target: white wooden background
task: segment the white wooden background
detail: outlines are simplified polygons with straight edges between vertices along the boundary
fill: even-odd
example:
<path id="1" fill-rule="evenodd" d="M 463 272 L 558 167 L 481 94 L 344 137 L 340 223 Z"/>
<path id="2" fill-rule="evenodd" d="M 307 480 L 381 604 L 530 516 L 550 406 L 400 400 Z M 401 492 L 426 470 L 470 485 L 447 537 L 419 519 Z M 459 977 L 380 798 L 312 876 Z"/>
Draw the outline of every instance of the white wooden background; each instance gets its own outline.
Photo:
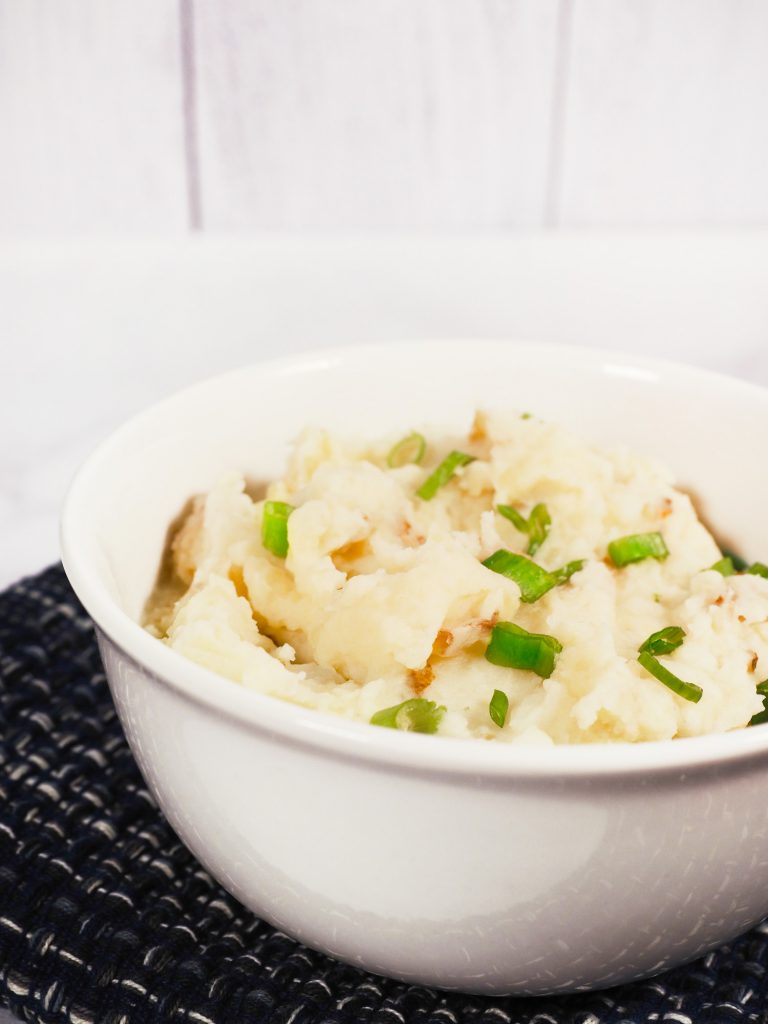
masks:
<path id="1" fill-rule="evenodd" d="M 0 0 L 0 233 L 23 233 L 406 229 L 522 229 L 600 226 L 740 226 L 768 224 L 768 2 L 762 0 L 90 0 Z"/>

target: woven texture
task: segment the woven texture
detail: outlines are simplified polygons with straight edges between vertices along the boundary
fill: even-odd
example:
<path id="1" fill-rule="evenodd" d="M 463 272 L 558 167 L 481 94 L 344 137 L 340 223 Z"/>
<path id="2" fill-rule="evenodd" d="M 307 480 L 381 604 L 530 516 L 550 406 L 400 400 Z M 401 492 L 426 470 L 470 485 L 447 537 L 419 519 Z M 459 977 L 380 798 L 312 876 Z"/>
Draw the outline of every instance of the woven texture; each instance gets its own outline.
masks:
<path id="1" fill-rule="evenodd" d="M 172 1020 L 200 1024 L 342 1024 L 353 1021 L 374 1024 L 618 1024 L 622 1022 L 761 1022 L 768 1019 L 768 925 L 691 965 L 644 982 L 599 993 L 540 999 L 493 999 L 442 993 L 366 975 L 307 949 L 255 918 L 214 882 L 176 838 L 148 794 L 120 730 L 102 670 L 90 622 L 74 597 L 59 566 L 0 594 L 0 752 L 5 761 L 0 774 L 0 998 L 21 1020 L 51 1024 L 146 1024 Z"/>

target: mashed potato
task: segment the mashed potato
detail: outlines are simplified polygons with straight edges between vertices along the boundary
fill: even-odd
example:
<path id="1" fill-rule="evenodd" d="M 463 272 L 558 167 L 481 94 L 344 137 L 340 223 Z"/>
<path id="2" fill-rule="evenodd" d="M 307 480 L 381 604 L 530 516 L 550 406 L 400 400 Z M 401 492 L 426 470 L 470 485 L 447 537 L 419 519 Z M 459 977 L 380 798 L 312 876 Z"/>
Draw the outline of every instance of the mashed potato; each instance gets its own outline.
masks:
<path id="1" fill-rule="evenodd" d="M 284 478 L 271 484 L 266 498 L 285 507 L 251 499 L 240 476 L 226 477 L 204 498 L 197 498 L 172 543 L 170 570 L 185 592 L 173 603 L 158 593 L 148 604 L 146 625 L 176 651 L 249 689 L 344 717 L 447 735 L 522 743 L 567 743 L 658 740 L 745 727 L 764 706 L 756 687 L 768 673 L 768 579 L 749 573 L 726 575 L 709 567 L 722 558 L 718 546 L 663 467 L 626 451 L 598 451 L 559 428 L 524 414 L 501 416 L 478 413 L 468 436 L 415 435 L 398 447 L 394 436 L 375 444 L 346 441 L 312 428 L 296 441 Z M 673 650 L 657 645 L 642 665 L 637 652 L 648 636 L 671 626 L 682 627 Z M 499 550 L 534 560 L 505 557 L 515 570 L 507 575 L 482 563 Z M 681 682 L 688 698 L 655 677 L 650 664 Z M 485 657 L 493 637 L 507 651 L 499 665 Z M 540 596 L 526 593 L 529 572 L 546 588 Z M 269 538 L 282 529 L 286 550 Z M 472 457 L 444 463 L 454 451 Z"/>

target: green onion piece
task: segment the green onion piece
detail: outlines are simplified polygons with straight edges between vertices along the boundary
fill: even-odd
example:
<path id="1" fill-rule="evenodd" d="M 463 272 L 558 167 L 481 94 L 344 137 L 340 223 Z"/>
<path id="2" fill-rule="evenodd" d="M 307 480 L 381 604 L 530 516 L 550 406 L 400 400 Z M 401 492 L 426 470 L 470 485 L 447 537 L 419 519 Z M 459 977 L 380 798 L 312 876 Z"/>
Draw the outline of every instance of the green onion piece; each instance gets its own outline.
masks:
<path id="1" fill-rule="evenodd" d="M 722 553 L 724 557 L 730 558 L 736 572 L 742 572 L 747 568 L 748 564 L 746 560 L 734 552 L 726 549 L 723 549 Z"/>
<path id="2" fill-rule="evenodd" d="M 556 580 L 550 573 L 525 556 L 513 553 L 505 549 L 499 549 L 482 563 L 486 567 L 514 581 L 519 587 L 521 594 L 521 600 L 526 603 L 533 603 L 556 585 Z"/>
<path id="3" fill-rule="evenodd" d="M 444 706 L 438 706 L 435 702 L 422 698 L 412 698 L 392 707 L 381 710 L 373 714 L 370 720 L 371 724 L 384 727 L 429 734 L 433 734 L 437 731 L 446 709 Z"/>
<path id="4" fill-rule="evenodd" d="M 453 476 L 457 468 L 468 464 L 474 461 L 476 457 L 454 450 L 442 461 L 416 492 L 417 496 L 425 500 L 431 500 L 440 488 L 446 484 Z"/>
<path id="5" fill-rule="evenodd" d="M 420 464 L 426 451 L 426 441 L 423 435 L 413 431 L 394 445 L 387 456 L 387 465 L 391 468 L 398 468 L 407 464 Z"/>
<path id="6" fill-rule="evenodd" d="M 551 520 L 546 504 L 539 503 L 534 506 L 527 520 L 517 509 L 512 506 L 501 504 L 497 506 L 497 510 L 501 515 L 510 520 L 517 529 L 529 537 L 527 552 L 530 556 L 535 554 L 541 546 L 548 535 L 551 524 Z"/>
<path id="7" fill-rule="evenodd" d="M 548 535 L 551 524 L 551 519 L 546 505 L 542 504 L 537 504 L 530 513 L 529 520 L 529 535 L 530 539 L 527 551 L 531 555 L 535 554 L 541 546 Z"/>
<path id="8" fill-rule="evenodd" d="M 522 420 L 526 420 L 532 418 L 532 413 L 528 412 L 524 412 L 520 415 Z"/>
<path id="9" fill-rule="evenodd" d="M 551 570 L 551 574 L 555 580 L 557 585 L 561 585 L 569 581 L 572 575 L 582 570 L 586 560 L 580 559 L 572 561 L 557 569 Z"/>
<path id="10" fill-rule="evenodd" d="M 500 728 L 504 727 L 509 706 L 509 699 L 506 693 L 495 688 L 492 698 L 489 703 L 489 715 L 493 722 Z"/>
<path id="11" fill-rule="evenodd" d="M 556 659 L 556 655 L 562 651 L 562 646 L 556 638 L 547 635 L 531 633 L 510 622 L 500 622 L 494 626 L 485 656 L 487 660 L 496 665 L 532 671 L 542 678 L 548 678 L 552 673 Z"/>
<path id="12" fill-rule="evenodd" d="M 764 578 L 768 578 L 768 566 L 760 562 L 755 562 L 746 569 L 747 574 L 756 575 Z"/>
<path id="13" fill-rule="evenodd" d="M 266 501 L 264 505 L 262 524 L 262 542 L 264 547 L 278 557 L 285 558 L 288 552 L 288 519 L 294 509 L 293 505 L 278 501 Z"/>
<path id="14" fill-rule="evenodd" d="M 662 629 L 650 635 L 639 648 L 639 652 L 656 656 L 670 653 L 680 647 L 686 634 L 682 627 L 676 626 L 671 626 Z"/>
<path id="15" fill-rule="evenodd" d="M 498 513 L 510 520 L 517 529 L 521 532 L 527 534 L 528 530 L 528 519 L 522 515 L 519 510 L 510 505 L 498 504 L 497 509 Z"/>
<path id="16" fill-rule="evenodd" d="M 734 574 L 735 568 L 732 558 L 729 556 L 724 556 L 713 564 L 709 569 L 719 572 L 722 576 L 726 577 Z"/>
<path id="17" fill-rule="evenodd" d="M 662 665 L 650 653 L 643 652 L 638 655 L 638 661 L 642 667 L 676 694 L 693 703 L 698 703 L 704 693 L 698 685 L 683 681 Z"/>
<path id="18" fill-rule="evenodd" d="M 638 562 L 650 557 L 660 560 L 664 559 L 668 556 L 669 552 L 661 534 L 657 532 L 631 535 L 616 539 L 608 544 L 608 554 L 616 567 L 622 567 L 631 563 Z"/>
<path id="19" fill-rule="evenodd" d="M 755 714 L 750 720 L 748 724 L 750 726 L 761 724 L 768 722 L 768 680 L 766 680 L 756 686 L 757 693 L 763 696 L 763 710 Z"/>

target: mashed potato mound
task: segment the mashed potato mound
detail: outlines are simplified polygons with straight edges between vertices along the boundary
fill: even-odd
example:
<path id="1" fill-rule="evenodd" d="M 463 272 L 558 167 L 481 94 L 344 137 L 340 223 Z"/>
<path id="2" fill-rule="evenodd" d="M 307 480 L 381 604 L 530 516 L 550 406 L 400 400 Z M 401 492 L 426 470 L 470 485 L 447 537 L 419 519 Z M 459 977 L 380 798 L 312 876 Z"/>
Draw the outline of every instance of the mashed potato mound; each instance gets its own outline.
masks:
<path id="1" fill-rule="evenodd" d="M 146 626 L 178 652 L 245 687 L 308 707 L 367 722 L 376 713 L 416 697 L 444 708 L 437 731 L 441 735 L 523 743 L 635 742 L 696 735 L 744 727 L 764 706 L 755 686 L 768 674 L 768 579 L 746 573 L 726 576 L 708 567 L 722 557 L 716 543 L 662 466 L 626 451 L 598 451 L 556 426 L 523 414 L 500 416 L 478 413 L 467 437 L 428 433 L 422 461 L 391 468 L 387 459 L 398 437 L 371 444 L 341 440 L 318 428 L 305 431 L 296 442 L 283 479 L 269 485 L 267 499 L 290 503 L 287 556 L 271 553 L 261 541 L 265 502 L 250 499 L 240 476 L 226 477 L 204 498 L 197 498 L 171 546 L 172 572 L 185 591 L 178 601 L 149 600 Z M 542 503 L 552 523 L 533 561 L 550 572 L 578 559 L 584 566 L 533 602 L 523 603 L 518 583 L 482 563 L 498 549 L 525 555 L 531 538 L 497 510 L 499 505 L 513 506 L 525 520 Z M 498 622 L 512 622 L 530 632 L 554 637 L 562 646 L 551 675 L 491 663 L 484 655 Z M 638 648 L 652 633 L 670 626 L 683 627 L 685 642 L 657 662 L 703 691 L 697 704 L 673 692 L 638 663 Z M 659 532 L 670 554 L 617 567 L 607 555 L 609 541 L 625 536 Z M 415 492 L 454 449 L 472 455 L 427 501 Z M 492 720 L 488 706 L 496 690 L 510 703 L 502 728 Z"/>

